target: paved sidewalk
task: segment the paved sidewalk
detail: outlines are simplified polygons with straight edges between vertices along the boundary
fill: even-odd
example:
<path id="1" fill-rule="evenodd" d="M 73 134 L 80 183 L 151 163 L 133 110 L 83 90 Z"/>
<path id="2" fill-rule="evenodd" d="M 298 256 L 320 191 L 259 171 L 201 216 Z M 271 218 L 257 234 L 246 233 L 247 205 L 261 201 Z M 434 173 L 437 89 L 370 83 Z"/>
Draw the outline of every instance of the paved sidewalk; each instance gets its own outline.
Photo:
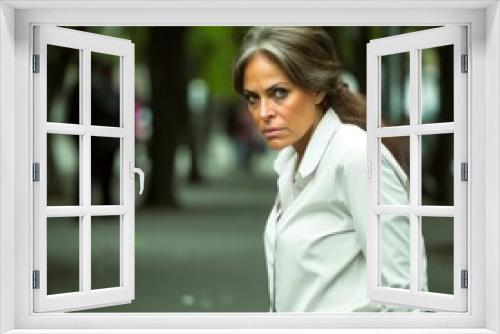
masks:
<path id="1" fill-rule="evenodd" d="M 266 312 L 268 306 L 266 270 L 262 237 L 266 218 L 274 198 L 275 180 L 269 176 L 247 177 L 240 175 L 230 175 L 225 178 L 208 180 L 206 184 L 198 186 L 179 185 L 179 196 L 183 208 L 179 210 L 136 209 L 136 298 L 131 304 L 91 310 L 97 312 Z"/>

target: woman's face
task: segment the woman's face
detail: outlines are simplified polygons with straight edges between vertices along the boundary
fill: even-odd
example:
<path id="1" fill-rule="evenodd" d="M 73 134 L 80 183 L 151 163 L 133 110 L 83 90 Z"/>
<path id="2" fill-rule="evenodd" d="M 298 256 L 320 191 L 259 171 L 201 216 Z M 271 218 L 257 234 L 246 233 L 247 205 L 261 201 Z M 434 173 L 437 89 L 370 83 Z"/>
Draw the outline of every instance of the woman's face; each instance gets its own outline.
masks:
<path id="1" fill-rule="evenodd" d="M 280 149 L 292 144 L 298 152 L 302 154 L 309 140 L 312 133 L 322 116 L 318 105 L 323 100 L 324 94 L 304 90 L 293 84 L 279 67 L 264 54 L 256 54 L 248 62 L 244 72 L 243 81 L 243 95 L 247 102 L 249 110 L 255 123 L 267 141 L 268 145 L 274 149 Z"/>

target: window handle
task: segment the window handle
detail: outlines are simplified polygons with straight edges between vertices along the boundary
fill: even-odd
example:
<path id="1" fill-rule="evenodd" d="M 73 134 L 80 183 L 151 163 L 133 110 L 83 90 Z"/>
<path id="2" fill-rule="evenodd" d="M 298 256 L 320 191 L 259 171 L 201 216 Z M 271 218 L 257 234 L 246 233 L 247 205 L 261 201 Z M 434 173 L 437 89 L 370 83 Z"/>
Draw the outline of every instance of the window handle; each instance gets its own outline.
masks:
<path id="1" fill-rule="evenodd" d="M 142 195 L 144 188 L 144 172 L 139 168 L 134 167 L 134 163 L 132 162 L 130 162 L 130 178 L 134 179 L 134 174 L 138 174 L 139 176 L 139 195 Z"/>

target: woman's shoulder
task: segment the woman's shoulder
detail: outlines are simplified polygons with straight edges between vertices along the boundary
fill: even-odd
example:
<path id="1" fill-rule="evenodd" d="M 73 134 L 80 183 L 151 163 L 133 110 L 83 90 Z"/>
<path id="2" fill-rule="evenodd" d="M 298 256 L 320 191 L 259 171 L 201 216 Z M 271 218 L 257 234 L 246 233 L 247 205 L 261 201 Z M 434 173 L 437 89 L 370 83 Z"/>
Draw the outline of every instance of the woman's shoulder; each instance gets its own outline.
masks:
<path id="1" fill-rule="evenodd" d="M 367 136 L 367 132 L 356 125 L 342 123 L 330 144 L 330 154 L 339 162 L 339 166 L 343 169 L 346 174 L 353 175 L 359 175 L 359 172 L 366 171 L 368 166 Z M 382 167 L 386 174 L 386 178 L 393 177 L 397 178 L 404 185 L 407 181 L 407 176 L 398 163 L 388 148 L 383 144 L 380 149 Z"/>
<path id="2" fill-rule="evenodd" d="M 333 139 L 333 142 L 343 146 L 341 147 L 346 150 L 359 149 L 366 149 L 367 139 L 367 135 L 365 130 L 356 125 L 352 124 L 348 124 L 342 123 Z"/>
<path id="3" fill-rule="evenodd" d="M 355 125 L 351 124 L 342 124 L 333 138 L 330 147 L 333 153 L 342 161 L 344 165 L 363 164 L 366 168 L 367 152 L 367 136 L 366 131 Z"/>

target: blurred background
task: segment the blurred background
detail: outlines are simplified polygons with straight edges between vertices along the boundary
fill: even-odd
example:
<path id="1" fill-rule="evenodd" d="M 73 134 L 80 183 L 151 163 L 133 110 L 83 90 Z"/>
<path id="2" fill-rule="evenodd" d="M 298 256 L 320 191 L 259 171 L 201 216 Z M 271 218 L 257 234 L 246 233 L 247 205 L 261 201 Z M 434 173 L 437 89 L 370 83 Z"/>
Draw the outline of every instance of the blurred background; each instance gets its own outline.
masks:
<path id="1" fill-rule="evenodd" d="M 265 223 L 275 195 L 275 176 L 272 166 L 276 153 L 269 150 L 252 124 L 245 106 L 231 88 L 231 65 L 247 27 L 68 27 L 74 29 L 132 40 L 135 45 L 135 164 L 146 173 L 144 195 L 136 195 L 135 244 L 135 300 L 130 304 L 89 310 L 96 312 L 263 312 L 268 311 L 267 278 L 262 237 Z M 47 72 L 48 122 L 78 123 L 79 50 L 48 46 Z M 425 49 L 422 53 L 422 99 L 421 122 L 426 123 L 453 121 L 453 47 Z M 48 218 L 48 294 L 78 291 L 79 249 L 78 218 Z M 48 205 L 79 205 L 79 136 L 47 134 Z M 429 28 L 425 27 L 324 27 L 332 36 L 344 69 L 342 77 L 352 90 L 366 94 L 366 45 L 370 40 Z M 423 205 L 453 205 L 453 134 L 422 136 L 422 175 L 421 200 Z M 429 291 L 442 293 L 453 293 L 453 218 L 422 217 L 422 227 L 428 259 Z M 92 53 L 91 115 L 92 125 L 120 126 L 120 61 L 118 57 Z M 119 217 L 92 217 L 92 289 L 119 286 Z M 120 139 L 93 137 L 91 143 L 92 205 L 120 204 Z M 409 124 L 409 54 L 382 56 L 382 107 L 385 126 Z M 408 138 L 400 138 L 408 154 Z"/>

